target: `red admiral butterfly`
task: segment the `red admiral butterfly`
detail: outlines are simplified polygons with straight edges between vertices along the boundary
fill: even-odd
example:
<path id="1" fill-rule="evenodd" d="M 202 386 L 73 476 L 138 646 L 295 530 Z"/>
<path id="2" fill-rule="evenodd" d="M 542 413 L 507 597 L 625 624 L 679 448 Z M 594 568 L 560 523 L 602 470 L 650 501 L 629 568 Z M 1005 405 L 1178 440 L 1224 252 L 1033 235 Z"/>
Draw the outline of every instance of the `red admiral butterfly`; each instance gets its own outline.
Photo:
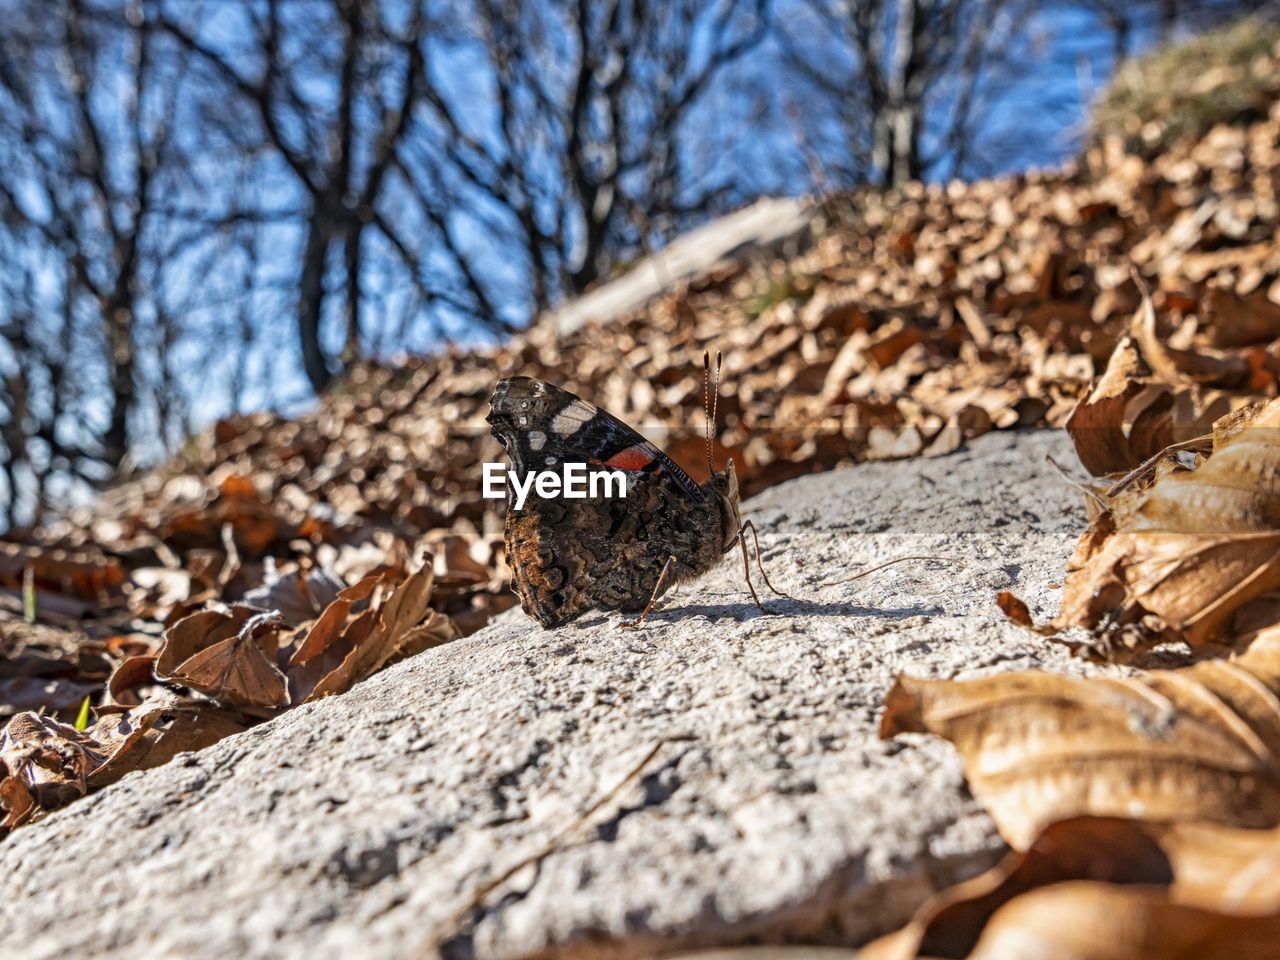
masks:
<path id="1" fill-rule="evenodd" d="M 700 486 L 658 448 L 611 414 L 552 384 L 527 377 L 511 377 L 497 383 L 486 420 L 509 456 L 514 477 L 525 487 L 530 471 L 559 470 L 567 463 L 585 463 L 588 470 L 613 469 L 626 474 L 625 498 L 543 498 L 530 493 L 519 510 L 509 485 L 505 535 L 506 557 L 523 610 L 546 628 L 561 625 L 594 608 L 642 613 L 629 627 L 640 623 L 667 589 L 714 568 L 735 545 L 741 542 L 748 586 L 757 605 L 763 609 L 751 583 L 744 533 L 755 528 L 740 519 L 738 479 L 732 461 Z M 710 434 L 713 411 L 708 410 L 708 459 L 711 470 Z M 786 597 L 769 583 L 761 565 L 760 572 L 771 590 Z M 709 358 L 704 356 L 710 397 Z"/>

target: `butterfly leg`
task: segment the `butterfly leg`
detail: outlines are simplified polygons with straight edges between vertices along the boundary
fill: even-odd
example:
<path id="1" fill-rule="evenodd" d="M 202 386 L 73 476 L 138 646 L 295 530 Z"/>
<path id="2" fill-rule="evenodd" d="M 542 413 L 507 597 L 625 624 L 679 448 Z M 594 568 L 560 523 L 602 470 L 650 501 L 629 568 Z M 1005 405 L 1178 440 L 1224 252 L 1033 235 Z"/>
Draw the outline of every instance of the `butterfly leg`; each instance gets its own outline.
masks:
<path id="1" fill-rule="evenodd" d="M 620 625 L 624 628 L 630 628 L 638 626 L 652 610 L 660 594 L 664 581 L 671 566 L 677 558 L 673 555 L 668 558 L 661 571 L 650 599 L 644 610 L 636 620 L 624 622 Z"/>
<path id="2" fill-rule="evenodd" d="M 744 571 L 748 586 L 755 601 L 762 611 L 765 609 L 759 600 L 752 585 L 749 568 L 749 556 L 744 534 L 749 530 L 752 536 L 755 548 L 757 567 L 765 583 L 772 592 L 779 596 L 790 599 L 796 599 L 790 595 L 777 589 L 770 581 L 762 565 L 760 548 L 756 528 L 751 520 L 747 520 L 741 525 L 738 535 L 738 539 L 742 546 L 744 562 Z"/>

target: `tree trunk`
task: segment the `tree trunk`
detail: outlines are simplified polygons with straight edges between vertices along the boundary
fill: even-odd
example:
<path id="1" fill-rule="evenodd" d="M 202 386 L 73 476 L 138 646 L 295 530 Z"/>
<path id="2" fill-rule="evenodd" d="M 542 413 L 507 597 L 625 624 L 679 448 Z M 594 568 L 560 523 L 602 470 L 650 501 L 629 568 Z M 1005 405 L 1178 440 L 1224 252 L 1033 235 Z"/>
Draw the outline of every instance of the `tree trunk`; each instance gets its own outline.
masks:
<path id="1" fill-rule="evenodd" d="M 304 370 L 316 394 L 322 393 L 332 379 L 332 373 L 328 366 L 320 339 L 325 263 L 330 243 L 330 234 L 324 215 L 317 207 L 309 219 L 301 266 L 297 312 L 299 340 Z"/>
<path id="2" fill-rule="evenodd" d="M 107 308 L 107 348 L 109 356 L 109 388 L 111 393 L 109 423 L 103 439 L 104 463 L 114 471 L 122 465 L 128 452 L 128 416 L 135 403 L 134 354 L 132 336 L 132 313 L 127 305 L 112 302 Z"/>
<path id="3" fill-rule="evenodd" d="M 910 92 L 912 67 L 916 60 L 916 45 L 920 40 L 918 0 L 897 0 L 892 50 L 888 73 L 885 110 L 874 121 L 873 164 L 882 174 L 882 181 L 887 186 L 897 188 L 919 177 L 919 132 L 921 105 L 911 100 Z"/>
<path id="4" fill-rule="evenodd" d="M 360 313 L 360 301 L 362 293 L 360 283 L 362 224 L 355 222 L 347 232 L 345 240 L 346 306 L 346 338 L 341 357 L 344 369 L 355 363 L 360 357 L 360 338 L 361 334 Z"/>

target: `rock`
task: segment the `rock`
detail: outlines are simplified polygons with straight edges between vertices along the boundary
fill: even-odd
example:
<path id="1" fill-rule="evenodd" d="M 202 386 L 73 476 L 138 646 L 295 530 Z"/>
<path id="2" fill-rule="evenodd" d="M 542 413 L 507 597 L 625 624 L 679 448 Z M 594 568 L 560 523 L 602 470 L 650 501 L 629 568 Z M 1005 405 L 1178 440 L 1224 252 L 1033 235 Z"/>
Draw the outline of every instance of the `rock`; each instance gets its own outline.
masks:
<path id="1" fill-rule="evenodd" d="M 21 957 L 339 958 L 348 956 L 498 958 L 537 955 L 626 958 L 757 941 L 853 945 L 899 925 L 929 893 L 988 867 L 1004 851 L 990 820 L 965 789 L 957 756 L 945 742 L 924 736 L 877 739 L 879 703 L 894 674 L 967 675 L 1047 664 L 1076 672 L 1058 646 L 1004 622 L 993 601 L 997 590 L 1013 589 L 1044 619 L 1056 609 L 1055 582 L 1085 521 L 1081 499 L 1043 460 L 1072 458 L 1065 435 L 998 433 L 948 457 L 867 465 L 799 479 L 773 488 L 745 505 L 760 528 L 765 564 L 774 582 L 803 600 L 769 599 L 763 616 L 744 593 L 737 557 L 667 600 L 643 627 L 626 631 L 611 614 L 545 632 L 515 608 L 473 636 L 403 662 L 340 696 L 296 709 L 265 725 L 121 782 L 13 835 L 0 846 L 0 939 Z M 913 561 L 826 589 L 819 585 L 895 556 L 954 556 L 965 566 Z"/>
<path id="2" fill-rule="evenodd" d="M 642 259 L 629 270 L 555 309 L 550 317 L 555 329 L 559 333 L 571 332 L 588 323 L 606 323 L 643 306 L 655 298 L 670 291 L 682 281 L 704 276 L 717 264 L 726 261 L 739 261 L 752 253 L 760 254 L 805 234 L 814 218 L 815 210 L 811 202 L 795 198 L 780 197 L 762 199 L 742 209 L 683 234 L 655 253 Z"/>

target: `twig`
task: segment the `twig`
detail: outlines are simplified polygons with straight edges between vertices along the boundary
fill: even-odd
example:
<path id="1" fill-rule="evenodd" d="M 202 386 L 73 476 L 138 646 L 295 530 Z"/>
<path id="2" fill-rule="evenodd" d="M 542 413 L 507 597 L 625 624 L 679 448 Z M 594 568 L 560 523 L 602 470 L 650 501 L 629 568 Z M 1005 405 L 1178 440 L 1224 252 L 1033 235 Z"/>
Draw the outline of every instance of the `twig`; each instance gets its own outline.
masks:
<path id="1" fill-rule="evenodd" d="M 462 908 L 458 910 L 440 930 L 434 940 L 433 946 L 437 948 L 460 927 L 465 917 L 482 904 L 495 891 L 521 870 L 544 859 L 556 851 L 561 841 L 586 822 L 625 787 L 636 779 L 665 745 L 674 738 L 664 736 L 651 748 L 631 771 L 596 801 L 579 817 L 554 834 L 540 849 L 516 862 L 493 879 L 481 885 Z"/>
<path id="2" fill-rule="evenodd" d="M 1212 434 L 1207 434 L 1167 446 L 1132 470 L 1109 488 L 1106 492 L 1106 497 L 1113 497 L 1157 465 L 1160 460 L 1173 453 L 1190 450 L 1198 450 L 1211 447 L 1214 439 Z"/>
<path id="3" fill-rule="evenodd" d="M 888 561 L 844 579 L 835 581 L 830 581 L 819 585 L 819 589 L 848 582 L 859 579 L 872 573 L 898 563 L 910 561 L 938 561 L 956 564 L 965 567 L 964 562 L 957 559 L 937 556 L 907 556 Z"/>
<path id="4" fill-rule="evenodd" d="M 1110 505 L 1105 498 L 1095 491 L 1069 475 L 1066 469 L 1059 464 L 1050 456 L 1046 455 L 1045 459 L 1059 474 L 1062 480 L 1096 502 L 1103 510 L 1110 510 Z"/>

